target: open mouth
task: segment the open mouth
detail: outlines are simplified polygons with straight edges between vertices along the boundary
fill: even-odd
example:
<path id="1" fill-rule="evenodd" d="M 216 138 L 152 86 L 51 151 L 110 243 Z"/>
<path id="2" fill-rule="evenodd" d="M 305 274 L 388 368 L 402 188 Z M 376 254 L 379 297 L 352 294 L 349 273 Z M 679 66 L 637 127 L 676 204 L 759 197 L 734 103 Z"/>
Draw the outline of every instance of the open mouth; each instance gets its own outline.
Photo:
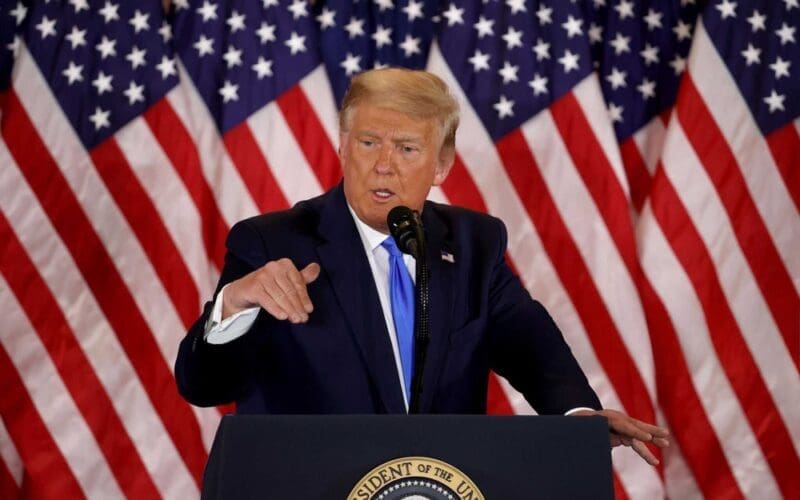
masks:
<path id="1" fill-rule="evenodd" d="M 379 188 L 381 189 L 377 189 L 371 190 L 373 197 L 379 200 L 387 200 L 394 196 L 394 192 L 388 189 Z"/>

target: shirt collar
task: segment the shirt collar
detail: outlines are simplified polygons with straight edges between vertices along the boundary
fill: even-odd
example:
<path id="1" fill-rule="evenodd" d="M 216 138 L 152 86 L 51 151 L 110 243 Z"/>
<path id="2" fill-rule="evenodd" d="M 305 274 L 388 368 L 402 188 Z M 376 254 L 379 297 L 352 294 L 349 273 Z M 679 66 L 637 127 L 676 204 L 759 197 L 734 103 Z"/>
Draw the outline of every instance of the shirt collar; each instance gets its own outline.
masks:
<path id="1" fill-rule="evenodd" d="M 347 206 L 353 219 L 355 222 L 362 240 L 362 242 L 370 251 L 374 251 L 389 235 L 380 232 L 365 223 L 358 217 L 349 203 L 348 201 Z"/>

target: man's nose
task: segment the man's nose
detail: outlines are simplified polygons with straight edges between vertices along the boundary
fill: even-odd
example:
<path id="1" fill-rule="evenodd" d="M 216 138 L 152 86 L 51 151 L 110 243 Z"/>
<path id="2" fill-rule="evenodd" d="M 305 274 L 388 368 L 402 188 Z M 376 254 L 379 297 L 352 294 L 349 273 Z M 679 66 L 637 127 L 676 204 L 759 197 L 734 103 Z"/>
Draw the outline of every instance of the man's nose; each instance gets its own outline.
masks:
<path id="1" fill-rule="evenodd" d="M 379 150 L 377 159 L 375 165 L 376 172 L 383 174 L 387 174 L 393 172 L 394 150 L 394 146 L 391 144 L 383 144 Z"/>

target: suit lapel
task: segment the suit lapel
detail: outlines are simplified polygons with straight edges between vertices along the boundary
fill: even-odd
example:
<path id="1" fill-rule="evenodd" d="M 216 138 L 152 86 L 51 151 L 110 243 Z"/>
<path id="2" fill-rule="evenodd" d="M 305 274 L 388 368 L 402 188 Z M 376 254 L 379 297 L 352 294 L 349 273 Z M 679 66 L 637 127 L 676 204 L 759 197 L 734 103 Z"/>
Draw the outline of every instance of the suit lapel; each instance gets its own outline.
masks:
<path id="1" fill-rule="evenodd" d="M 443 368 L 449 346 L 449 320 L 452 314 L 453 296 L 453 279 L 458 256 L 453 254 L 453 249 L 447 227 L 428 204 L 422 216 L 427 239 L 427 260 L 430 272 L 429 282 L 430 304 L 430 327 L 431 335 L 423 377 L 423 393 L 421 403 L 421 410 L 424 414 L 430 411 L 433 403 L 433 397 L 437 390 L 439 378 Z"/>
<path id="2" fill-rule="evenodd" d="M 372 379 L 373 384 L 387 411 L 391 413 L 405 413 L 405 406 L 391 345 L 377 292 L 370 267 L 357 229 L 347 207 L 341 183 L 331 193 L 321 208 L 319 232 L 324 240 L 317 249 L 323 271 L 329 280 Z"/>

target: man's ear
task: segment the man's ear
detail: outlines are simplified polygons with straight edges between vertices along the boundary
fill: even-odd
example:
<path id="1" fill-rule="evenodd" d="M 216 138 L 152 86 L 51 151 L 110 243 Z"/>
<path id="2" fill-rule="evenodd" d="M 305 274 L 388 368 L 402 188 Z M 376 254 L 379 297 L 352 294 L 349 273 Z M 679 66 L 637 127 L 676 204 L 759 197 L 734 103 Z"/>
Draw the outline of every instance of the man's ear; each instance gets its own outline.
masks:
<path id="1" fill-rule="evenodd" d="M 454 163 L 455 155 L 455 149 L 453 148 L 443 147 L 440 153 L 434 176 L 433 185 L 436 186 L 441 185 L 445 180 L 449 174 Z"/>

